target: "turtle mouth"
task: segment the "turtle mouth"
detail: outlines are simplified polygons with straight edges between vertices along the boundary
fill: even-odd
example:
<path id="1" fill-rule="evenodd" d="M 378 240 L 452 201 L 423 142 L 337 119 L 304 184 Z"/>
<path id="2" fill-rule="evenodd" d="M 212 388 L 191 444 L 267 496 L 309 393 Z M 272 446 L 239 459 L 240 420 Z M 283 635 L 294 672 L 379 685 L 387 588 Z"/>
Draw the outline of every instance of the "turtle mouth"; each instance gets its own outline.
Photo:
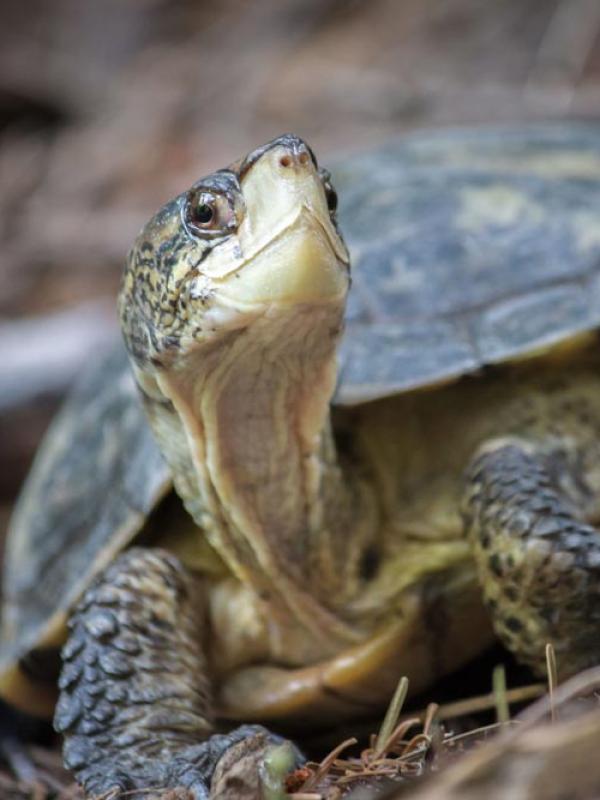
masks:
<path id="1" fill-rule="evenodd" d="M 314 203 L 304 200 L 300 206 L 276 221 L 269 229 L 265 230 L 264 236 L 257 240 L 246 243 L 243 234 L 240 240 L 244 263 L 248 263 L 269 248 L 275 247 L 289 234 L 299 227 L 303 227 L 306 234 L 310 235 L 311 231 L 316 235 L 320 235 L 335 255 L 340 264 L 348 269 L 350 264 L 350 255 L 344 242 L 329 216 L 324 219 L 321 210 L 314 207 Z"/>
<path id="2" fill-rule="evenodd" d="M 310 307 L 328 306 L 343 310 L 350 283 L 350 256 L 335 221 L 335 206 L 329 201 L 330 185 L 318 170 L 305 145 L 299 141 L 288 142 L 284 137 L 257 153 L 241 180 L 243 210 L 236 230 L 210 246 L 186 278 L 182 309 L 190 339 L 197 342 L 207 339 L 214 340 L 215 335 L 244 327 L 259 315 L 272 313 L 278 308 L 289 310 L 302 304 L 310 315 Z"/>
<path id="3" fill-rule="evenodd" d="M 350 267 L 350 255 L 347 247 L 340 235 L 337 227 L 329 217 L 326 223 L 322 220 L 320 214 L 315 213 L 311 207 L 306 204 L 302 206 L 301 214 L 305 214 L 310 215 L 311 220 L 314 225 L 318 226 L 322 233 L 328 241 L 332 251 L 334 252 L 340 265 L 344 267 L 347 273 L 349 273 Z"/>
<path id="4" fill-rule="evenodd" d="M 303 226 L 307 237 L 319 236 L 340 262 L 347 267 L 349 263 L 349 254 L 335 222 L 336 201 L 331 203 L 332 189 L 327 172 L 319 171 L 313 156 L 306 144 L 296 137 L 285 136 L 273 141 L 249 157 L 250 166 L 241 177 L 246 213 L 238 231 L 238 240 L 243 259 L 247 263 L 261 255 L 263 250 L 269 248 L 275 253 L 280 247 L 285 248 L 285 239 L 294 233 L 299 226 Z"/>
<path id="5" fill-rule="evenodd" d="M 243 326 L 257 316 L 274 307 L 291 307 L 295 305 L 321 306 L 326 305 L 343 306 L 350 284 L 349 256 L 342 239 L 338 236 L 330 220 L 323 221 L 309 203 L 303 203 L 292 212 L 277 220 L 275 227 L 259 238 L 253 237 L 245 248 L 244 236 L 240 237 L 237 257 L 228 262 L 227 268 L 195 270 L 186 283 L 185 298 L 197 319 L 203 319 L 202 331 L 213 333 Z"/>
<path id="6" fill-rule="evenodd" d="M 331 231 L 310 208 L 302 206 L 292 217 L 282 221 L 278 230 L 261 246 L 256 247 L 244 260 L 243 266 L 214 288 L 220 301 L 228 307 L 244 309 L 277 305 L 288 306 L 298 304 L 342 304 L 345 300 L 349 286 L 349 259 L 346 250 L 339 246 L 340 238 L 336 241 Z"/>

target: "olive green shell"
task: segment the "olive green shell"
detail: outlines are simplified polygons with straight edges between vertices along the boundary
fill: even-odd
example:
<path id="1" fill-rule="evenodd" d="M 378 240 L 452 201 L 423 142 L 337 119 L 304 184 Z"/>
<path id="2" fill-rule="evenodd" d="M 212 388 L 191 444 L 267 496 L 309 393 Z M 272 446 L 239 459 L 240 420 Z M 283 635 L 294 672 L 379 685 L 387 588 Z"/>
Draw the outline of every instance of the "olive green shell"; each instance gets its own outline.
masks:
<path id="1" fill-rule="evenodd" d="M 337 402 L 354 403 L 434 383 L 477 370 L 597 327 L 600 323 L 600 126 L 585 125 L 442 132 L 412 137 L 343 162 L 333 173 L 340 199 L 339 222 L 352 254 L 353 278 Z"/>
<path id="2" fill-rule="evenodd" d="M 172 486 L 166 464 L 151 435 L 139 402 L 124 350 L 120 347 L 100 358 L 93 358 L 50 427 L 39 450 L 16 507 L 9 531 L 4 558 L 2 628 L 0 656 L 0 671 L 9 662 L 34 648 L 47 637 L 47 627 L 64 621 L 65 614 L 98 571 L 126 546 L 143 525 L 150 511 Z"/>
<path id="3" fill-rule="evenodd" d="M 353 284 L 349 302 L 336 403 L 351 404 L 444 381 L 563 340 L 600 326 L 600 127 L 582 125 L 420 134 L 339 162 L 333 171 L 340 198 L 339 220 L 353 257 Z M 169 474 L 143 417 L 123 351 L 119 349 L 89 367 L 46 437 L 15 513 L 5 556 L 2 668 L 45 641 L 96 572 L 137 535 L 149 512 L 170 488 Z"/>

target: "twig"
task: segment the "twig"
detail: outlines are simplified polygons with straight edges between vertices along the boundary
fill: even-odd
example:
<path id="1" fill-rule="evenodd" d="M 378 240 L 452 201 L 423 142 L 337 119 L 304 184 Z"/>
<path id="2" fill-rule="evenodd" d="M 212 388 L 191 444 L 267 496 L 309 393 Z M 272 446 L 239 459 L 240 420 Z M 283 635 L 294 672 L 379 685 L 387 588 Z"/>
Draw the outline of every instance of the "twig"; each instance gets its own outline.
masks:
<path id="1" fill-rule="evenodd" d="M 491 693 L 440 705 L 436 717 L 440 721 L 467 716 L 491 709 L 495 707 L 495 698 L 493 692 Z M 540 697 L 545 694 L 547 687 L 543 684 L 532 684 L 527 686 L 514 688 L 506 691 L 506 700 L 510 705 L 526 702 Z"/>
<path id="2" fill-rule="evenodd" d="M 556 711 L 554 699 L 556 688 L 558 684 L 557 673 L 557 668 L 555 652 L 553 645 L 548 642 L 545 649 L 546 663 L 548 679 L 548 687 L 551 721 L 556 722 Z"/>
<path id="3" fill-rule="evenodd" d="M 423 723 L 423 734 L 429 736 L 431 727 L 434 721 L 438 714 L 440 707 L 437 703 L 431 702 L 427 707 L 425 711 Z"/>
<path id="4" fill-rule="evenodd" d="M 317 785 L 320 780 L 325 776 L 341 752 L 351 746 L 357 743 L 357 739 L 353 737 L 344 741 L 328 754 L 320 763 L 313 775 L 306 781 L 302 787 L 302 793 L 308 792 Z"/>
<path id="5" fill-rule="evenodd" d="M 397 744 L 402 740 L 409 729 L 415 725 L 419 724 L 420 720 L 418 717 L 414 717 L 400 722 L 397 726 L 391 733 L 387 739 L 383 741 L 381 745 L 369 750 L 369 759 L 373 761 L 377 761 L 394 749 Z"/>

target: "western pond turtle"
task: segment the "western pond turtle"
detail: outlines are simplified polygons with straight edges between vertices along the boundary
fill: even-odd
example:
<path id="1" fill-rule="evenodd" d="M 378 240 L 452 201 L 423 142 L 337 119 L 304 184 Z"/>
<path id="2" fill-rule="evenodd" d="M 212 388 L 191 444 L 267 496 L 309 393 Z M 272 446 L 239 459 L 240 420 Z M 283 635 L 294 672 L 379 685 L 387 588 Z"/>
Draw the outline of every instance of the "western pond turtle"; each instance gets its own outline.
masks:
<path id="1" fill-rule="evenodd" d="M 403 673 L 417 691 L 469 660 L 498 635 L 520 660 L 541 672 L 546 642 L 553 642 L 562 675 L 600 662 L 600 538 L 592 523 L 600 517 L 600 239 L 600 131 L 586 126 L 424 134 L 337 162 L 334 172 L 341 199 L 308 146 L 296 136 L 284 135 L 203 179 L 162 208 L 142 230 L 129 255 L 118 303 L 126 351 L 89 355 L 90 364 L 45 439 L 14 515 L 6 549 L 0 685 L 4 697 L 29 712 L 50 714 L 60 689 L 54 724 L 65 736 L 65 760 L 88 792 L 183 785 L 201 799 L 240 757 L 257 760 L 273 737 L 255 723 L 349 718 L 382 707 Z M 214 732 L 225 719 L 244 723 L 232 733 Z M 57 652 L 64 643 L 59 678 Z"/>

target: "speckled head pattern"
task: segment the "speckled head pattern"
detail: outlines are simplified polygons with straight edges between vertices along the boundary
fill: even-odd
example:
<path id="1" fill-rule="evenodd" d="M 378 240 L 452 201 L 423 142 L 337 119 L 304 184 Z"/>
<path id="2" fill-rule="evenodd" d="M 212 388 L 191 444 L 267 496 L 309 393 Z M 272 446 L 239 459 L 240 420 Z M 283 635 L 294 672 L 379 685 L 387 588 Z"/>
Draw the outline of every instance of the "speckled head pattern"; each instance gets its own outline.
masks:
<path id="1" fill-rule="evenodd" d="M 192 187 L 162 207 L 141 231 L 129 255 L 119 299 L 119 311 L 127 348 L 138 367 L 171 362 L 186 345 L 216 335 L 222 328 L 239 324 L 244 315 L 270 303 L 318 300 L 321 293 L 345 295 L 348 285 L 347 252 L 336 225 L 336 197 L 327 172 L 319 168 L 311 149 L 296 136 L 288 134 L 267 143 L 233 164 L 195 182 Z M 330 252 L 329 266 L 321 264 L 326 251 Z M 294 262 L 302 262 L 303 268 L 294 272 Z"/>

